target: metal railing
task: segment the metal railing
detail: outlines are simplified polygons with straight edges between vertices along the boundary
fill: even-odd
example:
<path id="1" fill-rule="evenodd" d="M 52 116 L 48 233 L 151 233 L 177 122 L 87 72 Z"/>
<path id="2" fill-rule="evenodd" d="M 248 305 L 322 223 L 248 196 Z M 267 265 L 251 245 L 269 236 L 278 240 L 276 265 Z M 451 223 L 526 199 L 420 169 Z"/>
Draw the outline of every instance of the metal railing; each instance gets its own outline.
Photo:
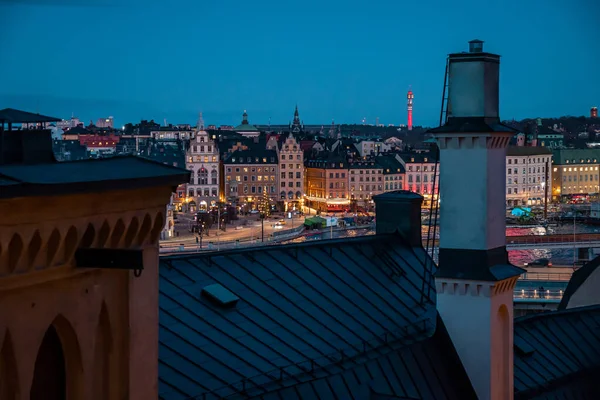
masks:
<path id="1" fill-rule="evenodd" d="M 542 302 L 546 301 L 551 302 L 556 302 L 561 300 L 563 296 L 564 292 L 562 289 L 546 289 L 542 290 L 536 289 L 514 289 L 514 300 L 525 301 L 529 301 Z"/>
<path id="2" fill-rule="evenodd" d="M 573 243 L 596 242 L 600 242 L 600 234 L 583 234 L 567 234 L 545 235 L 510 236 L 506 238 L 508 244 L 541 244 L 564 243 Z"/>
<path id="3" fill-rule="evenodd" d="M 527 272 L 521 275 L 520 280 L 541 281 L 570 281 L 572 274 L 570 273 L 551 273 L 531 272 Z"/>

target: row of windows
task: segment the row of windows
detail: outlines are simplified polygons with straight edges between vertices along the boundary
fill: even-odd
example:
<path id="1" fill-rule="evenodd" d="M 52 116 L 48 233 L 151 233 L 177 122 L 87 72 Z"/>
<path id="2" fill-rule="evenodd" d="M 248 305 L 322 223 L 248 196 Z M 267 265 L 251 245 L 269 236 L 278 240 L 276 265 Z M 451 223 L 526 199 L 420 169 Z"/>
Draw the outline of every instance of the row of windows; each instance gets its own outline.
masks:
<path id="1" fill-rule="evenodd" d="M 216 188 L 212 188 L 210 191 L 208 187 L 203 189 L 197 189 L 195 192 L 194 189 L 189 189 L 189 194 L 188 192 L 189 197 L 195 197 L 194 193 L 197 193 L 196 196 L 200 196 L 209 197 L 209 196 L 216 197 L 218 196 L 218 191 Z"/>
<path id="2" fill-rule="evenodd" d="M 550 159 L 546 157 L 541 157 L 543 158 L 538 157 L 537 159 L 537 163 L 543 162 L 544 163 L 550 161 Z M 509 157 L 508 162 L 508 164 L 518 164 L 518 159 L 510 159 Z M 528 163 L 534 163 L 536 162 L 536 158 L 528 158 Z M 522 159 L 522 164 L 524 164 L 526 163 L 525 158 Z"/>
<path id="3" fill-rule="evenodd" d="M 303 157 L 299 154 L 297 155 L 296 156 L 296 160 L 299 160 L 299 162 L 302 158 Z M 288 160 L 293 160 L 294 158 L 294 156 L 292 155 L 288 155 Z M 281 155 L 281 160 L 286 160 L 286 155 L 284 154 Z"/>
<path id="4" fill-rule="evenodd" d="M 295 168 L 294 167 L 294 164 L 288 164 L 288 168 L 291 169 Z M 302 167 L 302 165 L 300 164 L 296 164 L 296 169 L 301 169 Z M 280 167 L 281 169 L 285 169 L 286 168 L 286 164 L 281 164 Z"/>
<path id="5" fill-rule="evenodd" d="M 380 181 L 380 182 L 382 181 L 382 177 L 380 176 L 378 177 L 372 177 L 374 178 L 366 177 L 367 178 L 360 177 L 359 180 L 361 182 L 363 182 L 363 178 L 365 182 L 373 181 L 371 182 Z M 354 182 L 356 178 L 352 177 L 350 179 L 351 182 Z"/>
<path id="6" fill-rule="evenodd" d="M 259 187 L 254 186 L 248 187 L 248 185 L 244 185 L 243 188 L 243 193 L 247 195 L 250 189 L 250 193 L 259 193 L 259 194 L 263 193 L 263 186 L 257 186 Z M 230 189 L 230 193 L 237 193 L 238 191 L 238 187 L 236 186 L 231 186 Z M 270 186 L 270 194 L 271 193 L 275 193 L 275 186 Z M 265 185 L 265 189 L 266 187 L 268 192 L 269 191 L 269 187 Z"/>
<path id="7" fill-rule="evenodd" d="M 393 176 L 385 176 L 385 181 L 389 181 L 394 180 L 394 181 L 399 180 L 401 181 L 402 180 L 402 176 L 395 175 Z"/>
<path id="8" fill-rule="evenodd" d="M 591 162 L 596 163 L 597 161 L 597 159 L 592 159 L 588 158 L 586 159 L 580 159 L 580 163 L 586 163 L 584 162 L 591 163 Z M 568 159 L 564 161 L 566 162 L 564 163 L 568 164 L 570 163 L 575 164 L 576 162 L 575 158 L 570 160 Z"/>
<path id="9" fill-rule="evenodd" d="M 330 179 L 334 178 L 335 175 L 335 178 L 342 178 L 342 179 L 346 178 L 345 173 L 330 173 L 329 176 Z"/>
<path id="10" fill-rule="evenodd" d="M 372 170 L 359 170 L 358 174 L 363 174 L 363 171 L 364 171 L 364 174 L 381 174 L 382 172 L 382 170 L 376 170 L 370 171 Z M 350 173 L 351 175 L 356 173 L 356 171 L 354 170 L 350 170 Z"/>
<path id="11" fill-rule="evenodd" d="M 416 175 L 416 177 L 415 182 L 420 183 L 421 181 L 421 175 Z M 411 183 L 413 182 L 413 175 L 408 175 L 408 182 Z M 428 181 L 428 175 L 423 175 L 423 182 L 427 183 Z M 434 180 L 434 175 L 432 174 L 430 178 L 430 182 L 433 182 Z"/>
<path id="12" fill-rule="evenodd" d="M 237 157 L 232 157 L 231 159 L 232 163 L 235 163 L 236 161 L 240 163 L 245 163 L 243 162 L 251 163 L 253 162 L 253 158 L 255 163 L 259 163 L 260 162 L 265 163 L 269 162 L 267 160 L 269 159 L 271 164 L 275 163 L 275 158 L 273 157 L 268 157 L 270 158 L 265 157 L 259 158 L 261 157 L 253 157 L 255 158 L 250 157 L 246 157 L 246 158 L 242 157 L 236 158 Z"/>
<path id="13" fill-rule="evenodd" d="M 193 157 L 191 156 L 188 157 L 188 162 L 203 162 L 208 163 L 210 159 L 213 162 L 217 162 L 217 156 L 210 156 L 212 157 L 206 156 L 202 157 L 198 156 Z"/>
<path id="14" fill-rule="evenodd" d="M 597 167 L 579 167 L 579 171 L 588 171 L 588 168 L 589 168 L 589 171 L 598 170 L 598 167 L 596 166 Z M 577 171 L 577 167 L 572 167 L 566 168 L 568 167 L 563 167 L 563 172 L 566 172 Z M 557 168 L 554 168 L 554 172 L 557 172 Z"/>
<path id="15" fill-rule="evenodd" d="M 288 178 L 290 179 L 294 179 L 294 172 L 288 172 Z M 296 179 L 301 179 L 302 177 L 300 172 L 296 172 Z M 286 179 L 286 174 L 285 172 L 281 172 L 281 179 Z"/>
<path id="16" fill-rule="evenodd" d="M 573 176 L 569 175 L 571 176 L 563 176 L 563 182 L 572 182 L 570 181 L 576 182 L 577 180 L 577 176 Z M 579 175 L 579 181 L 588 181 L 588 175 L 586 174 L 584 175 Z M 590 181 L 594 180 L 598 181 L 598 174 L 594 175 L 589 174 L 589 179 Z"/>
<path id="17" fill-rule="evenodd" d="M 356 186 L 352 185 L 350 188 L 351 191 L 355 191 L 357 187 L 358 189 L 358 191 L 377 191 L 375 190 L 381 191 L 382 189 L 382 185 L 364 185 L 366 186 L 360 185 Z"/>
<path id="18" fill-rule="evenodd" d="M 251 167 L 250 170 L 253 174 L 255 172 L 261 173 L 263 171 L 263 167 Z M 277 168 L 273 167 L 264 167 L 264 172 L 275 172 Z M 247 167 L 243 167 L 243 172 L 247 173 L 250 169 Z M 231 173 L 232 172 L 232 168 L 228 167 L 226 172 Z M 240 168 L 236 167 L 234 172 L 239 173 L 240 172 Z"/>
<path id="19" fill-rule="evenodd" d="M 522 172 L 523 174 L 530 173 L 536 173 L 536 168 L 529 167 L 528 169 L 524 168 L 522 168 Z M 520 173 L 518 168 L 511 169 L 513 168 L 508 168 L 507 173 L 510 174 L 516 174 Z M 543 167 L 537 167 L 537 173 L 545 173 L 545 167 L 541 166 Z"/>
<path id="20" fill-rule="evenodd" d="M 196 180 L 192 175 L 190 179 L 190 184 L 206 185 L 210 184 L 214 185 L 218 184 L 217 179 L 216 177 L 211 178 L 209 184 L 209 179 L 205 177 L 201 177 Z"/>
<path id="21" fill-rule="evenodd" d="M 295 183 L 295 187 L 301 187 L 302 185 L 302 183 L 298 181 Z M 288 182 L 287 186 L 290 187 L 294 187 L 294 182 Z M 281 181 L 281 187 L 286 187 L 286 182 Z"/>
<path id="22" fill-rule="evenodd" d="M 252 182 L 257 181 L 275 181 L 275 177 L 274 175 L 268 176 L 264 176 L 260 175 L 256 176 L 257 175 L 251 175 L 251 179 L 250 179 Z M 242 177 L 238 175 L 239 176 L 235 176 L 235 181 L 240 182 L 242 181 Z M 229 183 L 232 179 L 232 176 L 227 176 L 226 179 Z M 248 181 L 248 177 L 249 176 L 245 175 L 243 177 L 243 181 Z"/>
<path id="23" fill-rule="evenodd" d="M 423 166 L 422 170 L 423 172 L 434 171 L 434 167 L 424 166 Z M 420 172 L 421 171 L 421 167 L 419 166 L 415 166 L 415 170 L 416 172 Z M 413 171 L 413 166 L 409 165 L 408 167 L 408 171 Z"/>
<path id="24" fill-rule="evenodd" d="M 539 177 L 529 177 L 527 183 L 525 177 L 522 178 L 522 184 L 531 183 L 542 182 L 541 177 L 537 176 Z M 518 178 L 514 178 L 514 182 L 513 179 L 509 177 L 507 180 L 509 185 L 510 184 L 518 184 Z"/>
<path id="25" fill-rule="evenodd" d="M 213 151 L 213 147 L 210 145 L 209 144 L 206 148 L 206 152 L 210 153 Z M 199 145 L 200 151 L 200 153 L 204 153 L 205 151 L 205 147 L 206 146 L 202 145 L 200 147 Z M 193 153 L 198 153 L 198 146 L 194 145 L 193 148 Z M 216 148 L 215 149 L 216 151 Z"/>
<path id="26" fill-rule="evenodd" d="M 386 183 L 385 186 L 385 190 L 395 190 L 402 189 L 402 182 L 398 183 L 399 182 L 395 182 L 393 183 Z"/>
<path id="27" fill-rule="evenodd" d="M 522 192 L 523 194 L 530 193 L 542 193 L 544 190 L 539 186 L 535 186 L 537 187 L 530 187 L 526 188 L 528 189 L 526 192 L 525 188 Z M 517 188 L 508 188 L 507 191 L 508 194 L 519 194 L 519 189 Z"/>

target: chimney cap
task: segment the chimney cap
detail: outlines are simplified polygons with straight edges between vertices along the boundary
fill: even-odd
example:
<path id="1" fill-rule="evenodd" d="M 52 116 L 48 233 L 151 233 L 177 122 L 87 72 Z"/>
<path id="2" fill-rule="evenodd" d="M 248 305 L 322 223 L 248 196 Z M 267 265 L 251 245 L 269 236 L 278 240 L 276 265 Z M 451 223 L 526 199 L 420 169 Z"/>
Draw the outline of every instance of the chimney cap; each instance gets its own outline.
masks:
<path id="1" fill-rule="evenodd" d="M 483 51 L 483 44 L 484 42 L 478 39 L 474 39 L 474 40 L 469 41 L 469 52 L 472 53 L 482 53 Z"/>
<path id="2" fill-rule="evenodd" d="M 373 196 L 373 200 L 382 200 L 403 199 L 416 201 L 421 200 L 425 199 L 420 194 L 413 192 L 405 190 L 395 190 L 397 191 L 392 191 Z"/>

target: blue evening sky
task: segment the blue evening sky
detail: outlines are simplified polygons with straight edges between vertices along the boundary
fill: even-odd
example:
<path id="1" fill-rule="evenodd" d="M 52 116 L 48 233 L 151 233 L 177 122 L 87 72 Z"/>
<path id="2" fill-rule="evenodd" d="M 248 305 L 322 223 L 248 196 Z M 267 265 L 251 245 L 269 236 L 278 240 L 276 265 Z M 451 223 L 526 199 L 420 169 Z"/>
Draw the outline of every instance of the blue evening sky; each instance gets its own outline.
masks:
<path id="1" fill-rule="evenodd" d="M 0 108 L 14 107 L 68 119 L 72 112 L 86 122 L 113 114 L 117 124 L 148 119 L 178 123 L 195 123 L 197 112 L 202 110 L 207 124 L 239 124 L 243 110 L 248 109 L 250 123 L 288 123 L 297 102 L 304 123 L 359 123 L 364 116 L 369 123 L 406 123 L 406 93 L 410 85 L 414 92 L 414 125 L 437 125 L 446 53 L 467 50 L 467 41 L 476 38 L 485 40 L 485 50 L 502 55 L 501 78 L 501 115 L 503 119 L 588 114 L 592 105 L 600 106 L 600 27 L 596 18 L 600 11 L 596 0 L 490 0 L 484 1 L 412 0 L 363 1 L 351 0 L 247 0 L 145 0 L 0 0 Z"/>

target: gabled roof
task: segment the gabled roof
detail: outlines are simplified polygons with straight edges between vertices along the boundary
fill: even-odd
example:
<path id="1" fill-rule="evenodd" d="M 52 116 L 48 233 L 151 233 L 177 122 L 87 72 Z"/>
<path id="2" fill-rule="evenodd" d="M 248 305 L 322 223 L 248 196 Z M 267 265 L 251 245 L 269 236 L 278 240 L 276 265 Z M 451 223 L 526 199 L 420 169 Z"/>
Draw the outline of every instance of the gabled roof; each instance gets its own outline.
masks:
<path id="1" fill-rule="evenodd" d="M 575 271 L 574 271 L 562 297 L 558 309 L 561 310 L 567 309 L 569 302 L 571 298 L 577 291 L 580 287 L 596 270 L 600 265 L 600 256 L 597 256 L 592 260 L 583 265 L 582 267 Z"/>
<path id="2" fill-rule="evenodd" d="M 469 384 L 461 365 L 447 353 L 457 354 L 436 323 L 435 292 L 432 275 L 423 273 L 424 250 L 406 246 L 399 235 L 377 235 L 358 238 L 160 258 L 159 396 L 163 399 L 181 399 L 206 394 L 206 399 L 228 397 L 276 399 L 313 398 L 368 398 L 371 384 L 383 394 L 433 399 L 470 398 L 461 388 Z M 203 288 L 219 283 L 234 305 L 224 306 L 201 294 Z"/>
<path id="3" fill-rule="evenodd" d="M 572 308 L 570 310 L 537 314 L 516 319 L 514 327 L 514 377 L 515 399 L 568 399 L 572 398 L 585 399 L 600 399 L 600 387 L 598 380 L 600 369 L 600 306 Z"/>
<path id="4" fill-rule="evenodd" d="M 61 121 L 61 119 L 42 115 L 40 114 L 23 111 L 10 108 L 6 108 L 1 110 L 0 111 L 0 123 L 37 123 L 56 122 Z"/>

